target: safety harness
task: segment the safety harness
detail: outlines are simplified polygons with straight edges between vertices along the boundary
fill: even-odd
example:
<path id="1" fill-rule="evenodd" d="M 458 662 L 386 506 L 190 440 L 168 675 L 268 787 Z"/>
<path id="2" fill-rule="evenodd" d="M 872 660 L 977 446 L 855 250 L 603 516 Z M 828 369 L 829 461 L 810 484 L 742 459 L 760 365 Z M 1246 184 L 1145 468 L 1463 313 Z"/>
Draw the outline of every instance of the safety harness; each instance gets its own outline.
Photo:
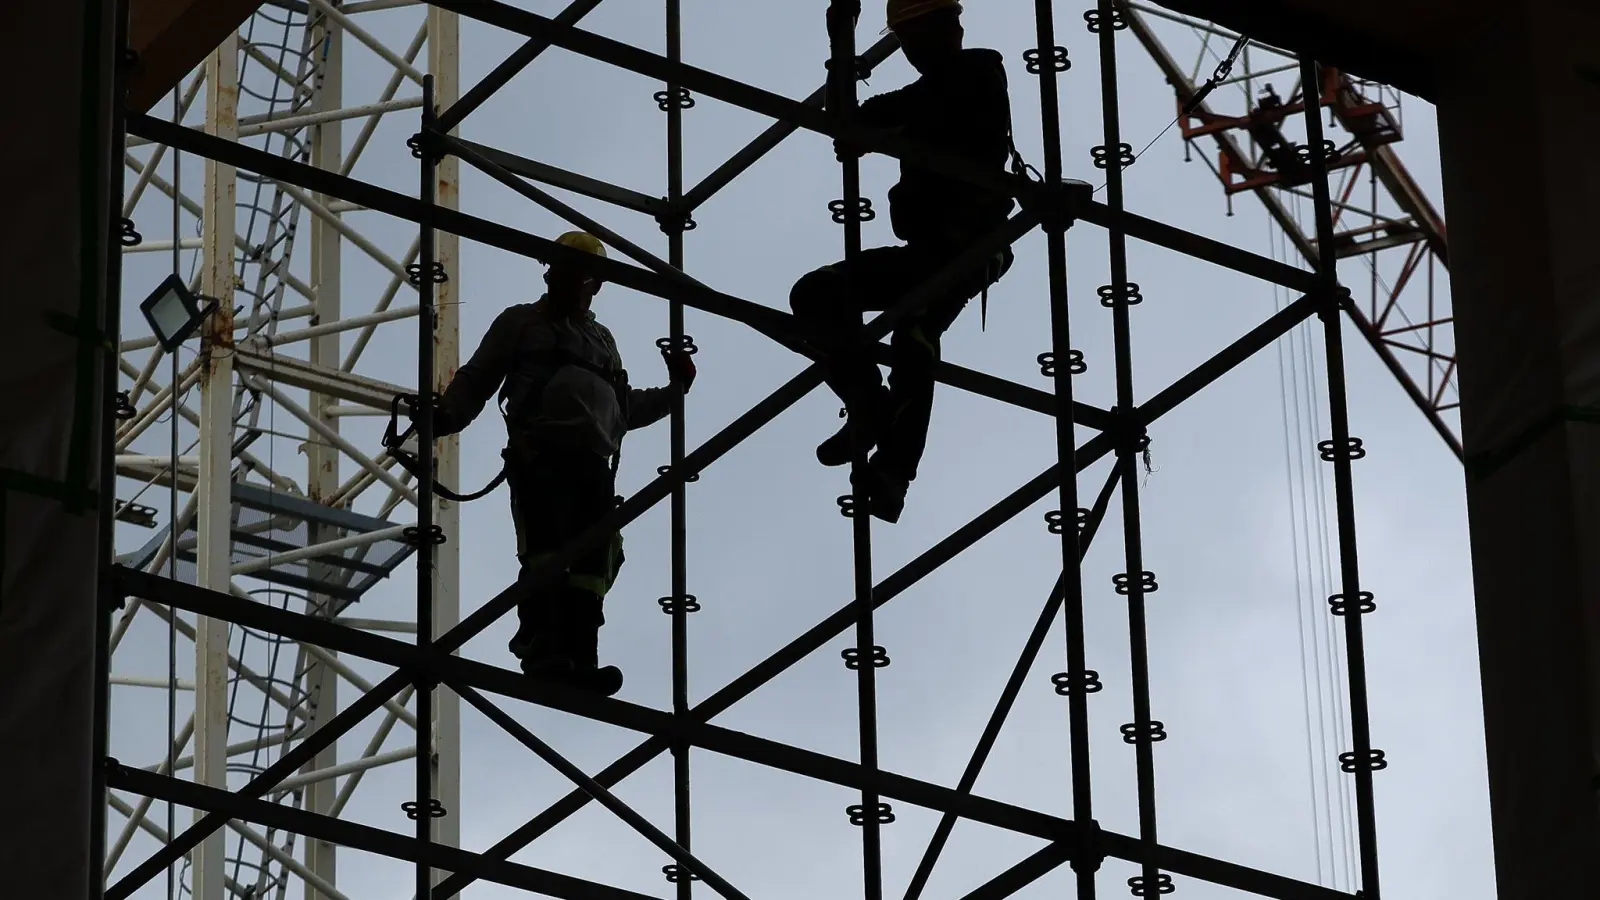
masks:
<path id="1" fill-rule="evenodd" d="M 524 365 L 539 372 L 538 376 L 520 372 L 508 377 L 500 408 L 509 433 L 514 426 L 514 421 L 521 418 L 528 412 L 527 405 L 533 398 L 540 397 L 549 381 L 560 368 L 571 366 L 589 372 L 608 384 L 614 392 L 617 405 L 625 422 L 628 418 L 630 390 L 626 369 L 607 369 L 565 349 L 552 347 L 533 351 L 520 357 Z M 614 476 L 620 465 L 620 445 L 611 458 L 611 469 Z"/>
<path id="2" fill-rule="evenodd" d="M 1011 175 L 1042 183 L 1043 179 L 1039 172 L 1022 157 L 1014 142 L 1013 123 L 1009 103 L 1006 108 L 1007 114 L 1007 125 L 1006 136 Z M 987 306 L 989 290 L 992 284 L 1004 276 L 1010 267 L 1007 257 L 1008 247 L 998 253 L 988 266 L 993 278 L 987 278 L 981 293 L 980 306 L 980 331 L 986 331 Z"/>
<path id="3" fill-rule="evenodd" d="M 1043 183 L 1043 177 L 1020 153 L 1015 144 L 1013 119 L 1009 102 L 1006 103 L 1006 138 L 1010 173 L 1014 176 L 1027 179 L 1036 183 Z M 986 331 L 987 307 L 989 288 L 997 281 L 1006 274 L 1010 267 L 1007 257 L 1009 247 L 999 252 L 987 265 L 990 276 L 985 281 L 980 300 L 980 330 Z"/>

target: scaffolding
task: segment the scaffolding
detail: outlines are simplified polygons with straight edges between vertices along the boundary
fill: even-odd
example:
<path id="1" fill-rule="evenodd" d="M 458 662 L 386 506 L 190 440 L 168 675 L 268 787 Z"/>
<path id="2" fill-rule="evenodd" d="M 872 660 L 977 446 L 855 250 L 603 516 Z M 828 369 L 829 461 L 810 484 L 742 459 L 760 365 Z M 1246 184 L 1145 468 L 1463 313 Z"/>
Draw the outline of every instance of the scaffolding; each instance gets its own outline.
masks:
<path id="1" fill-rule="evenodd" d="M 1286 900 L 1348 897 L 1348 893 L 1161 844 L 1157 826 L 1155 745 L 1168 736 L 1151 707 L 1145 600 L 1160 588 L 1142 553 L 1139 465 L 1156 421 L 1303 323 L 1320 321 L 1326 363 L 1328 436 L 1317 450 L 1333 473 L 1340 589 L 1326 600 L 1344 632 L 1351 743 L 1338 762 L 1354 783 L 1360 895 L 1379 898 L 1373 775 L 1388 764 L 1369 733 L 1362 627 L 1377 605 L 1359 581 L 1352 465 L 1367 452 L 1349 430 L 1342 320 L 1368 321 L 1320 247 L 1340 247 L 1321 103 L 1300 104 L 1306 141 L 1293 147 L 1314 204 L 1314 239 L 1298 242 L 1313 272 L 1127 212 L 1123 171 L 1138 158 L 1119 121 L 1117 34 L 1149 30 L 1131 3 L 1098 0 L 1082 19 L 1098 40 L 1103 139 L 1093 152 L 1106 195 L 1065 176 L 1058 94 L 1070 62 L 1050 0 L 1036 0 L 1036 43 L 1024 56 L 1041 87 L 1044 169 L 1035 176 L 986 171 L 918 144 L 861 128 L 817 94 L 799 102 L 682 62 L 680 0 L 666 0 L 666 53 L 653 53 L 578 27 L 600 0 L 576 0 L 552 18 L 490 0 L 431 0 L 425 25 L 404 55 L 385 48 L 350 16 L 409 3 L 309 3 L 296 75 L 275 63 L 295 99 L 245 120 L 224 101 L 208 104 L 204 131 L 144 113 L 126 117 L 136 140 L 208 160 L 197 285 L 223 303 L 209 323 L 202 357 L 162 388 L 151 380 L 158 358 L 123 371 L 155 396 L 125 427 L 118 453 L 196 386 L 199 456 L 188 464 L 119 456 L 120 474 L 195 492 L 196 502 L 140 554 L 114 569 L 108 607 L 194 616 L 198 664 L 236 673 L 232 682 L 197 683 L 192 756 L 152 770 L 107 761 L 108 787 L 200 811 L 190 828 L 157 834 L 162 846 L 107 884 L 107 900 L 125 900 L 179 862 L 190 866 L 195 897 L 282 895 L 290 871 L 320 896 L 342 899 L 321 846 L 352 847 L 415 864 L 416 897 L 447 898 L 482 880 L 571 900 L 635 900 L 643 895 L 510 861 L 511 856 L 592 802 L 605 807 L 671 859 L 662 871 L 679 900 L 691 900 L 697 881 L 728 900 L 746 898 L 691 850 L 690 749 L 708 751 L 860 791 L 844 815 L 862 834 L 863 897 L 882 900 L 882 829 L 896 820 L 891 801 L 937 810 L 942 817 L 905 896 L 919 898 L 958 820 L 969 819 L 1048 842 L 967 896 L 989 900 L 1010 895 L 1066 864 L 1075 872 L 1078 897 L 1095 897 L 1106 858 L 1137 864 L 1125 888 L 1144 898 L 1173 892 L 1177 876 Z M 670 459 L 653 480 L 532 572 L 534 584 L 553 579 L 575 556 L 664 502 L 670 507 L 670 589 L 659 605 L 671 619 L 672 709 L 664 710 L 537 685 L 517 673 L 455 655 L 516 604 L 510 588 L 462 618 L 457 604 L 459 508 L 436 497 L 439 481 L 460 488 L 455 440 L 434 442 L 431 404 L 418 404 L 420 464 L 414 481 L 339 436 L 338 418 L 385 410 L 394 394 L 442 389 L 458 360 L 454 286 L 460 237 L 544 263 L 576 260 L 575 250 L 457 208 L 462 162 L 600 239 L 633 262 L 599 262 L 603 279 L 668 303 L 670 331 L 658 346 L 695 352 L 683 315 L 688 308 L 743 324 L 785 348 L 801 346 L 790 315 L 713 289 L 684 273 L 684 237 L 698 208 L 791 134 L 802 129 L 1015 198 L 1021 210 L 865 326 L 875 343 L 974 268 L 1037 228 L 1047 241 L 1051 345 L 1037 360 L 1049 392 L 941 362 L 938 381 L 1053 417 L 1057 462 L 899 570 L 875 571 L 866 499 L 851 492 L 836 501 L 852 527 L 854 599 L 697 705 L 688 702 L 688 620 L 700 605 L 688 588 L 686 486 L 824 381 L 815 362 L 695 449 L 688 448 L 682 399 L 671 410 Z M 877 671 L 891 662 L 874 631 L 874 612 L 1027 508 L 1054 494 L 1044 527 L 1060 538 L 1061 574 L 955 789 L 885 771 L 878 762 Z M 457 126 L 551 46 L 661 82 L 655 99 L 667 119 L 667 195 L 658 199 L 456 137 Z M 1286 288 L 1298 298 L 1142 404 L 1134 399 L 1132 313 L 1143 299 L 1127 268 L 1132 238 Z M 1088 661 L 1081 560 L 1114 501 L 1121 505 L 1123 569 L 1112 585 L 1125 602 L 1133 662 L 1131 720 L 1120 729 L 1137 765 L 1138 833 L 1122 835 L 1098 826 L 1091 787 L 1089 705 L 1104 685 Z M 1059 618 L 1067 668 L 1051 680 L 1068 708 L 1072 810 L 1064 816 L 985 798 L 972 792 L 997 737 Z M 857 678 L 859 755 L 853 762 L 714 725 L 734 703 L 852 628 L 843 662 Z M 459 702 L 464 701 L 573 783 L 572 792 L 483 853 L 459 849 Z M 1073 346 L 1067 276 L 1069 235 L 1090 226 L 1108 235 L 1111 280 L 1096 291 L 1114 326 L 1116 401 L 1106 410 L 1079 401 L 1073 387 L 1084 358 Z M 698 94 L 762 115 L 775 124 L 695 187 L 684 189 L 683 116 Z M 592 777 L 505 711 L 508 697 L 635 731 L 646 740 Z M 414 760 L 410 837 L 339 818 L 352 784 L 334 794 L 332 779 Z M 407 142 L 419 167 L 416 196 L 353 178 L 350 167 L 382 115 L 420 107 L 421 129 Z M 349 619 L 350 587 L 333 576 L 398 564 L 397 537 L 417 564 L 416 624 Z M 243 448 L 236 431 L 258 432 L 261 397 L 289 410 L 316 438 L 306 493 Z M 277 699 L 284 719 L 256 722 L 251 749 L 278 748 L 271 764 L 253 763 L 230 785 L 227 711 L 203 706 L 202 695 L 242 681 Z M 418 324 L 415 389 L 355 375 L 355 362 L 378 324 L 414 316 Z M 497 27 L 525 43 L 477 85 L 461 94 L 455 69 L 457 17 Z M 336 63 L 344 37 L 357 38 L 395 68 L 379 103 L 342 110 Z M 663 260 L 542 189 L 536 181 L 656 217 L 669 243 Z M 342 318 L 337 285 L 340 241 L 351 242 L 394 278 L 371 315 Z M 611 790 L 664 752 L 672 756 L 674 797 L 671 833 L 650 823 Z M 843 29 L 831 34 L 830 89 L 854 105 L 858 82 L 897 49 L 891 36 L 862 51 Z M 830 203 L 849 260 L 861 251 L 861 226 L 873 213 L 861 194 L 859 155 L 841 154 L 841 198 Z M 350 209 L 380 213 L 419 228 L 412 252 L 395 260 L 340 221 Z M 304 651 L 289 679 L 253 672 L 230 652 L 230 633 Z M 313 213 L 314 283 L 300 285 L 283 263 L 299 209 Z M 238 61 L 266 55 L 230 38 L 185 95 L 237 79 Z M 261 216 L 261 243 L 233 234 L 232 172 L 265 193 L 238 207 Z M 288 514 L 294 540 L 240 539 L 238 509 L 254 501 L 265 523 Z M 391 489 L 380 517 L 322 516 L 306 506 L 339 507 L 375 483 Z M 274 603 L 234 588 L 231 577 L 293 562 Z M 296 129 L 359 115 L 369 119 L 351 158 L 322 131 L 299 137 Z M 368 757 L 341 764 L 331 752 L 342 736 L 381 717 Z M 242 336 L 233 321 L 240 266 L 257 273 Z M 380 755 L 375 750 L 399 720 L 417 733 L 417 746 Z M 337 661 L 352 657 L 392 667 L 392 675 L 368 683 Z M 1337 75 L 1306 58 L 1294 62 L 1301 85 L 1321 85 Z M 264 853 L 254 864 L 219 843 L 224 826 Z M 1108 457 L 1114 465 L 1105 483 L 1083 492 L 1078 475 Z M 158 574 L 174 555 L 194 562 L 194 584 Z M 307 362 L 273 356 L 271 348 L 304 340 L 314 348 Z M 236 543 L 270 543 L 265 562 L 234 557 Z M 139 183 L 183 195 L 130 156 Z M 1431 380 L 1424 412 L 1451 439 Z M 334 457 L 359 461 L 363 472 L 341 485 Z M 415 503 L 414 525 L 385 519 L 404 499 Z M 337 335 L 360 329 L 355 351 L 341 361 Z M 316 321 L 296 334 L 276 327 L 298 314 Z M 276 386 L 290 383 L 314 398 L 301 407 Z M 407 77 L 422 89 L 419 99 L 393 99 Z M 289 289 L 310 301 L 303 313 L 281 305 Z M 287 134 L 277 149 L 241 137 Z M 249 470 L 285 492 L 242 483 Z M 361 693 L 335 704 L 340 679 Z M 412 65 L 427 35 L 427 73 Z M 144 806 L 123 813 L 149 831 Z M 381 566 L 360 560 L 374 546 L 384 549 Z M 409 287 L 415 307 L 390 306 Z M 1079 426 L 1099 432 L 1079 445 Z"/>

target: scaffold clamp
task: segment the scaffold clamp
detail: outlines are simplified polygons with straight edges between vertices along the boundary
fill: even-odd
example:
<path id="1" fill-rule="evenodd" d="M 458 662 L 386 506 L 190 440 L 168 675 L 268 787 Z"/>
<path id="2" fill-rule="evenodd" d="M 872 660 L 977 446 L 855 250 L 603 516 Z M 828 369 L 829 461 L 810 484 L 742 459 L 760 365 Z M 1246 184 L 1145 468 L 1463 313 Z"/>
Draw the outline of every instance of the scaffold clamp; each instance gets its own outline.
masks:
<path id="1" fill-rule="evenodd" d="M 685 594 L 680 598 L 670 596 L 658 598 L 658 604 L 664 613 L 670 615 L 675 615 L 680 611 L 686 614 L 700 611 L 702 607 L 694 594 Z"/>
<path id="2" fill-rule="evenodd" d="M 426 158 L 437 161 L 444 156 L 443 142 L 437 132 L 429 128 L 425 128 L 406 139 L 406 146 L 410 149 L 412 157 L 420 160 Z"/>
<path id="3" fill-rule="evenodd" d="M 1351 461 L 1359 460 L 1367 456 L 1362 440 L 1358 438 L 1350 437 L 1345 439 L 1342 446 L 1334 440 L 1326 440 L 1319 442 L 1318 447 L 1319 455 L 1322 461 L 1335 462 L 1342 458 Z"/>
<path id="4" fill-rule="evenodd" d="M 1377 749 L 1368 749 L 1364 760 L 1361 755 L 1355 752 L 1349 752 L 1341 753 L 1338 758 L 1342 772 L 1352 774 L 1364 769 L 1368 771 L 1378 771 L 1388 768 L 1388 763 L 1384 751 Z"/>
<path id="5" fill-rule="evenodd" d="M 1079 375 L 1087 372 L 1087 366 L 1083 352 L 1079 350 L 1069 350 L 1067 357 L 1067 372 L 1072 375 Z M 1040 353 L 1036 358 L 1043 376 L 1049 378 L 1055 377 L 1058 370 L 1056 353 L 1051 352 Z"/>
<path id="6" fill-rule="evenodd" d="M 1108 169 L 1114 165 L 1119 169 L 1125 169 L 1133 165 L 1137 158 L 1131 145 L 1127 143 L 1120 143 L 1114 148 L 1103 145 L 1097 145 L 1091 148 L 1091 156 L 1095 167 L 1101 169 Z"/>
<path id="7" fill-rule="evenodd" d="M 1076 874 L 1092 874 L 1100 869 L 1107 855 L 1103 847 L 1103 831 L 1097 820 L 1089 819 L 1076 822 L 1082 832 L 1079 842 L 1079 848 L 1070 861 L 1070 866 Z"/>
<path id="8" fill-rule="evenodd" d="M 698 226 L 688 210 L 674 209 L 656 216 L 656 221 L 661 231 L 669 236 L 695 230 Z"/>
<path id="9" fill-rule="evenodd" d="M 843 650 L 841 654 L 847 669 L 856 670 L 862 668 L 862 654 L 859 648 L 851 647 Z M 883 668 L 889 666 L 891 661 L 884 647 L 874 645 L 871 649 L 870 663 L 873 668 Z"/>
<path id="10" fill-rule="evenodd" d="M 868 222 L 874 220 L 876 215 L 869 198 L 857 197 L 853 213 L 849 203 L 843 199 L 837 199 L 830 201 L 828 205 L 831 215 L 832 221 L 837 224 L 844 224 L 853 217 L 856 222 Z"/>
<path id="11" fill-rule="evenodd" d="M 1087 10 L 1084 14 L 1084 18 L 1087 24 L 1087 31 L 1097 34 L 1104 30 L 1108 19 L 1112 31 L 1124 30 L 1128 27 L 1128 23 L 1121 10 L 1113 7 L 1109 17 L 1103 16 L 1098 8 Z"/>
<path id="12" fill-rule="evenodd" d="M 656 92 L 653 97 L 662 112 L 667 112 L 675 108 L 685 110 L 693 108 L 696 103 L 695 99 L 688 89 L 680 86 L 675 86 L 670 89 Z"/>
<path id="13" fill-rule="evenodd" d="M 1110 308 L 1115 307 L 1119 302 L 1130 307 L 1142 303 L 1143 299 L 1139 283 L 1133 282 L 1123 282 L 1116 285 L 1102 285 L 1097 288 L 1097 294 L 1103 307 Z"/>
<path id="14" fill-rule="evenodd" d="M 866 82 L 871 76 L 873 69 L 867 62 L 865 58 L 860 56 L 855 56 L 853 67 L 856 80 Z M 825 70 L 831 72 L 832 68 L 833 60 L 831 57 L 823 62 Z"/>
<path id="15" fill-rule="evenodd" d="M 1072 64 L 1066 47 L 1059 45 L 1048 49 L 1048 59 L 1046 59 L 1046 52 L 1038 48 L 1031 48 L 1025 51 L 1023 55 L 1026 66 L 1026 71 L 1031 74 L 1039 75 L 1044 74 L 1047 64 L 1052 72 L 1063 72 L 1069 70 Z"/>
<path id="16" fill-rule="evenodd" d="M 1156 875 L 1153 881 L 1147 881 L 1142 875 L 1129 878 L 1127 882 L 1133 895 L 1139 897 L 1151 897 L 1173 893 L 1175 889 L 1172 877 L 1164 872 Z"/>
<path id="17" fill-rule="evenodd" d="M 668 883 L 692 882 L 702 880 L 684 867 L 674 863 L 662 867 L 662 871 Z"/>
<path id="18" fill-rule="evenodd" d="M 401 804 L 401 808 L 409 820 L 417 820 L 423 815 L 433 818 L 444 818 L 448 813 L 439 800 L 431 798 L 424 805 L 414 801 L 407 801 Z"/>
<path id="19" fill-rule="evenodd" d="M 1342 154 L 1333 141 L 1325 139 L 1322 143 L 1322 164 L 1329 166 L 1337 164 L 1342 158 Z M 1296 145 L 1296 152 L 1297 156 L 1301 162 L 1309 164 L 1314 162 L 1314 151 L 1310 145 Z"/>
<path id="20" fill-rule="evenodd" d="M 848 806 L 846 811 L 851 825 L 863 826 L 869 821 L 865 805 L 856 804 Z M 889 804 L 880 802 L 876 804 L 875 813 L 873 817 L 878 824 L 887 824 L 895 822 L 895 817 Z"/>
<path id="21" fill-rule="evenodd" d="M 1143 724 L 1131 723 L 1122 725 L 1120 729 L 1125 743 L 1129 744 L 1152 743 L 1166 740 L 1168 736 L 1161 721 L 1153 720 Z"/>
<path id="22" fill-rule="evenodd" d="M 1061 696 L 1069 696 L 1076 693 L 1090 694 L 1102 691 L 1104 686 L 1100 679 L 1097 671 L 1087 669 L 1075 678 L 1071 673 L 1064 672 L 1053 675 L 1051 679 L 1056 693 Z"/>
<path id="23" fill-rule="evenodd" d="M 1332 594 L 1328 599 L 1331 615 L 1338 617 L 1343 617 L 1353 613 L 1357 615 L 1365 615 L 1376 611 L 1377 607 L 1372 593 L 1367 591 L 1358 591 L 1354 601 L 1349 600 L 1345 593 Z"/>

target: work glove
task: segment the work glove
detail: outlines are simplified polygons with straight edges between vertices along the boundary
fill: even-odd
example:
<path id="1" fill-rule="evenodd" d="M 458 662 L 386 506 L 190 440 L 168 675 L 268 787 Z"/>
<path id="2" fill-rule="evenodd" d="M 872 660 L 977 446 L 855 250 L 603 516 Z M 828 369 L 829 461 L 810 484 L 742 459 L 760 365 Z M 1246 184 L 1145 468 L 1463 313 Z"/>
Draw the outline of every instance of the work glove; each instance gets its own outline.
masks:
<path id="1" fill-rule="evenodd" d="M 837 28 L 853 28 L 858 20 L 861 12 L 861 5 L 860 0 L 831 0 L 827 12 L 827 22 L 830 33 Z"/>
<path id="2" fill-rule="evenodd" d="M 436 435 L 451 434 L 458 430 L 452 427 L 454 423 L 442 401 L 442 397 L 436 393 L 432 397 L 434 430 Z M 420 413 L 420 399 L 415 395 L 402 395 L 402 401 L 406 414 L 414 424 Z"/>
<path id="3" fill-rule="evenodd" d="M 696 367 L 690 353 L 681 349 L 663 348 L 662 354 L 668 370 L 671 384 L 680 388 L 684 394 L 688 393 L 697 373 Z"/>

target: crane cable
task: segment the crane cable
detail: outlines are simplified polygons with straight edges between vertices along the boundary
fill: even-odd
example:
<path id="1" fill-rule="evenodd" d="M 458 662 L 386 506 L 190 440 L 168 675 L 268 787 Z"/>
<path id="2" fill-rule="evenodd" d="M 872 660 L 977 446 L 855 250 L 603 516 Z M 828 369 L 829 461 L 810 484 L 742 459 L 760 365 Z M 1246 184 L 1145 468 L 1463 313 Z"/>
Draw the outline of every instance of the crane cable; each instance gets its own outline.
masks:
<path id="1" fill-rule="evenodd" d="M 1300 560 L 1300 532 L 1295 527 L 1296 510 L 1294 473 L 1295 469 L 1290 434 L 1284 337 L 1276 342 L 1277 348 L 1280 403 L 1286 480 L 1288 489 L 1292 565 L 1294 574 L 1295 592 L 1293 598 L 1297 627 L 1297 648 L 1299 657 L 1305 745 L 1307 759 L 1308 789 L 1311 798 L 1310 815 L 1313 831 L 1313 848 L 1319 883 L 1322 879 L 1323 865 L 1322 829 L 1318 819 L 1321 804 L 1318 803 L 1316 753 L 1311 716 L 1311 668 L 1307 665 L 1306 642 L 1306 594 Z M 1269 243 L 1274 260 L 1279 257 L 1280 231 L 1267 220 Z M 1272 287 L 1275 312 L 1283 308 L 1282 287 L 1274 283 Z"/>
<path id="2" fill-rule="evenodd" d="M 1318 615 L 1300 630 L 1303 696 L 1306 704 L 1306 737 L 1310 761 L 1316 853 L 1321 880 L 1324 857 L 1332 887 L 1353 886 L 1356 880 L 1349 786 L 1332 771 L 1331 761 L 1343 744 L 1345 697 L 1339 680 L 1344 670 L 1338 651 L 1341 643 L 1337 631 Z M 1304 623 L 1305 604 L 1318 609 L 1317 597 L 1329 594 L 1333 580 L 1329 533 L 1327 482 L 1320 468 L 1305 464 L 1306 448 L 1315 444 L 1320 411 L 1315 347 L 1303 326 L 1287 335 L 1287 367 L 1280 371 L 1280 403 L 1282 407 L 1295 575 L 1297 619 Z M 1274 229 L 1273 258 L 1288 257 L 1287 237 Z M 1310 727 L 1311 681 L 1315 681 L 1316 729 Z M 1301 204 L 1296 197 L 1293 208 L 1298 220 Z M 1275 303 L 1281 307 L 1284 297 L 1275 293 Z M 1318 750 L 1325 763 L 1316 764 Z"/>
<path id="3" fill-rule="evenodd" d="M 1233 66 L 1250 40 L 1246 35 L 1240 35 L 1229 53 L 1215 68 L 1212 76 L 1202 85 L 1185 105 L 1179 115 L 1175 117 L 1153 138 L 1148 141 L 1138 152 L 1133 153 L 1126 165 L 1130 165 L 1141 157 L 1176 125 L 1182 119 L 1190 115 L 1230 74 Z M 1096 188 L 1093 193 L 1097 193 L 1106 187 L 1107 181 Z"/>

